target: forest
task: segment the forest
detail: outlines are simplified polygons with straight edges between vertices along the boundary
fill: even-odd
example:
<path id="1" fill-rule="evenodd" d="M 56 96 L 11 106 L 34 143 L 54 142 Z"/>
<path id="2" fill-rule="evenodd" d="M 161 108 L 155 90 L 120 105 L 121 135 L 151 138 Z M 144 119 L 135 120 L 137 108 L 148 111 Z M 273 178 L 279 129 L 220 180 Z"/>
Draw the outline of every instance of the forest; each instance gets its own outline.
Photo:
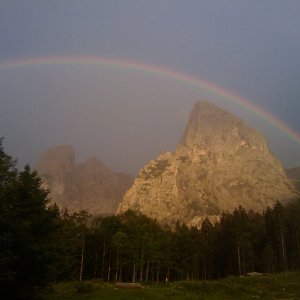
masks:
<path id="1" fill-rule="evenodd" d="M 84 211 L 70 214 L 67 210 L 60 212 L 56 205 L 51 204 L 47 191 L 43 190 L 41 179 L 27 164 L 21 172 L 16 167 L 16 161 L 6 154 L 0 142 L 0 287 L 1 295 L 32 295 L 36 290 L 54 282 L 65 281 L 78 281 L 93 279 L 111 282 L 168 282 L 180 280 L 212 280 L 224 278 L 230 275 L 243 276 L 250 272 L 273 273 L 299 269 L 300 265 L 300 200 L 283 204 L 278 202 L 261 213 L 246 210 L 242 207 L 238 207 L 231 213 L 224 213 L 218 222 L 213 224 L 207 218 L 203 223 L 201 228 L 189 227 L 178 222 L 174 228 L 161 225 L 154 220 L 140 213 L 129 211 L 117 216 L 90 216 Z"/>

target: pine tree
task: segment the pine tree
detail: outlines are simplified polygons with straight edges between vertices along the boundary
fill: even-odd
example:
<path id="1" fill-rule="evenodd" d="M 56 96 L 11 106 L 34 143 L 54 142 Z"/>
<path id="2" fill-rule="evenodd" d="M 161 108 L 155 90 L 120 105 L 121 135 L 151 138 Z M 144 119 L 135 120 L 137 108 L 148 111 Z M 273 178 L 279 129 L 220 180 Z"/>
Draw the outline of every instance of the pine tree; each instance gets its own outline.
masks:
<path id="1" fill-rule="evenodd" d="M 56 206 L 49 206 L 48 193 L 41 186 L 41 179 L 37 176 L 36 172 L 32 172 L 29 166 L 26 166 L 22 172 L 18 172 L 15 166 L 15 162 L 4 152 L 0 143 L 0 239 L 1 243 L 0 260 L 1 265 L 0 272 L 0 291 L 16 296 L 30 294 L 34 287 L 43 286 L 55 278 L 56 253 L 57 247 L 55 242 L 60 224 L 59 212 Z"/>

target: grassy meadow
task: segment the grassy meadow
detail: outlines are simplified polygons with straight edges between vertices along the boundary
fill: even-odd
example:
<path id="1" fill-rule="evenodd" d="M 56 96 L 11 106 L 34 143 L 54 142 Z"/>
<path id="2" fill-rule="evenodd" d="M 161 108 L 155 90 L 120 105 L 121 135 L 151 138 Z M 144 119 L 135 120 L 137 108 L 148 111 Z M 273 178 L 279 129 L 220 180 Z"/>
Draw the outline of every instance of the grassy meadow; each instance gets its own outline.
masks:
<path id="1" fill-rule="evenodd" d="M 241 278 L 235 277 L 230 277 L 216 281 L 198 281 L 190 282 L 184 281 L 167 284 L 160 284 L 146 285 L 141 289 L 116 289 L 114 284 L 109 284 L 97 281 L 87 281 L 72 283 L 61 283 L 48 287 L 42 294 L 42 300 L 62 300 L 66 299 L 75 300 L 152 300 L 226 300 L 235 300 L 265 299 L 269 300 L 274 299 L 280 300 L 285 299 L 295 300 L 300 298 L 300 272 L 288 272 L 275 275 L 264 275 L 252 278 L 248 277 Z"/>

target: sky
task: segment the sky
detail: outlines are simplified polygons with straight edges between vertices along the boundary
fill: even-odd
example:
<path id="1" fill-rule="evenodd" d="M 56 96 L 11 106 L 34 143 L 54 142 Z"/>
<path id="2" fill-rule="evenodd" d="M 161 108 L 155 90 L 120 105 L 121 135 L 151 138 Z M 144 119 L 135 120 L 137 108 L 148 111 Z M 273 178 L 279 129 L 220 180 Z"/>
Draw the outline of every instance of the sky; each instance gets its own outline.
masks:
<path id="1" fill-rule="evenodd" d="M 282 162 L 286 168 L 300 166 L 300 83 L 300 33 L 300 0 L 177 0 L 84 0 L 34 0 L 2 0 L 0 4 L 0 137 L 4 137 L 3 145 L 6 152 L 17 159 L 20 166 L 28 163 L 34 166 L 41 155 L 50 147 L 62 144 L 70 144 L 75 147 L 79 163 L 89 156 L 95 156 L 114 170 L 135 174 L 149 161 L 164 151 L 174 151 L 184 131 L 189 112 L 197 100 L 209 100 L 233 112 L 248 124 L 264 134 L 272 151 Z M 157 70 L 167 69 L 173 74 L 184 74 L 204 81 L 237 95 L 283 123 L 299 135 L 298 141 L 246 107 L 184 81 L 144 69 L 110 64 L 64 63 L 54 63 L 55 58 L 75 57 L 78 62 L 84 58 L 93 57 L 105 60 L 130 62 L 134 65 L 151 66 Z M 41 63 L 24 65 L 13 63 L 31 59 Z M 42 63 L 51 57 L 52 64 Z"/>

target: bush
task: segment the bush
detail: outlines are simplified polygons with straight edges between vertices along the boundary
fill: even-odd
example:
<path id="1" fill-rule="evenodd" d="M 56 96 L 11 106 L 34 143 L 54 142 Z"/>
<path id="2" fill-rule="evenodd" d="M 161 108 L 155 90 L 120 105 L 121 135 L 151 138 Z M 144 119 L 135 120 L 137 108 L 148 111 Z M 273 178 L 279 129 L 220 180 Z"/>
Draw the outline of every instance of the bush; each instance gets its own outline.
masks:
<path id="1" fill-rule="evenodd" d="M 93 285 L 89 282 L 88 282 L 79 281 L 75 283 L 75 289 L 77 294 L 87 294 L 91 293 L 93 289 Z"/>

